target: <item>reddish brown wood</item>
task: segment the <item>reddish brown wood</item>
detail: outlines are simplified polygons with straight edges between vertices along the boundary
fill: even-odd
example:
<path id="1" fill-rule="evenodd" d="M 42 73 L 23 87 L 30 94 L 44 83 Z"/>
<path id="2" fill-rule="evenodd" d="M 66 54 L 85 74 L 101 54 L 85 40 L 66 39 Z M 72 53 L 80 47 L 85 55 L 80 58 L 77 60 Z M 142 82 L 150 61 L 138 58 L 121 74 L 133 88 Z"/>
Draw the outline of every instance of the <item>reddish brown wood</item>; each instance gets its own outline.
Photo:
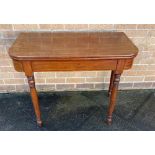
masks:
<path id="1" fill-rule="evenodd" d="M 19 60 L 86 60 L 91 59 L 89 60 L 98 59 L 123 59 L 127 58 L 127 59 L 135 57 L 137 54 L 138 49 L 137 48 L 128 38 L 123 32 L 65 32 L 39 33 L 35 33 L 31 32 L 33 33 L 21 33 L 14 44 L 12 46 L 9 51 L 10 56 L 14 59 Z"/>
<path id="2" fill-rule="evenodd" d="M 28 79 L 29 86 L 33 104 L 37 120 L 38 125 L 42 124 L 38 98 L 35 86 L 35 82 L 33 72 L 52 71 L 65 71 L 102 70 L 112 70 L 111 78 L 110 83 L 109 90 L 110 98 L 110 102 L 108 110 L 107 123 L 111 125 L 112 119 L 112 113 L 114 109 L 116 101 L 116 97 L 120 76 L 124 69 L 128 69 L 132 67 L 134 57 L 137 55 L 138 51 L 137 47 L 133 44 L 123 32 L 63 32 L 41 33 L 21 33 L 16 40 L 9 50 L 9 54 L 13 61 L 14 66 L 16 70 L 20 72 L 24 72 Z"/>
<path id="3" fill-rule="evenodd" d="M 119 83 L 120 79 L 121 73 L 114 73 L 114 77 L 112 90 L 110 98 L 110 103 L 108 108 L 108 112 L 107 121 L 108 125 L 111 125 L 112 121 L 112 113 L 113 113 L 116 102 L 116 97 Z"/>
<path id="4" fill-rule="evenodd" d="M 30 90 L 30 94 L 31 94 L 32 101 L 34 108 L 37 120 L 37 124 L 41 127 L 42 125 L 41 114 L 40 110 L 38 97 L 37 92 L 35 86 L 35 81 L 31 65 L 31 62 L 23 62 L 23 67 L 25 74 L 27 77 Z"/>
<path id="5" fill-rule="evenodd" d="M 94 70 L 107 70 L 111 69 L 115 70 L 117 65 L 117 60 L 85 60 L 86 61 L 82 60 L 63 60 L 55 61 L 57 60 L 49 61 L 40 61 L 36 60 L 38 61 L 32 61 L 32 65 L 33 71 L 37 72 L 44 71 L 77 71 Z M 110 67 L 109 65 L 110 63 Z"/>
<path id="6" fill-rule="evenodd" d="M 110 103 L 108 109 L 107 122 L 109 126 L 112 122 L 112 113 L 113 113 L 116 102 L 116 99 L 118 87 L 120 79 L 120 77 L 123 71 L 125 64 L 125 60 L 118 60 L 117 65 L 117 67 L 115 71 L 114 72 L 113 78 L 114 78 L 112 82 L 112 88 L 110 98 Z"/>

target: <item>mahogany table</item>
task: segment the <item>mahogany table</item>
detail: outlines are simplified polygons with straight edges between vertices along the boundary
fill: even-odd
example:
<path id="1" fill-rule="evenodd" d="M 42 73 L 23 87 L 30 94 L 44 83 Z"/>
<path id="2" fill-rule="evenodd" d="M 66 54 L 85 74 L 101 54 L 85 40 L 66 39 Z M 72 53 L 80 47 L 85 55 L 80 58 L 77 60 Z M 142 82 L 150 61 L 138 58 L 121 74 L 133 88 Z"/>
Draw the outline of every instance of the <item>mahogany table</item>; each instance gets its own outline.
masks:
<path id="1" fill-rule="evenodd" d="M 9 53 L 10 57 L 12 58 L 15 69 L 19 72 L 24 72 L 27 77 L 31 95 L 32 101 L 34 108 L 37 120 L 38 125 L 42 126 L 41 114 L 39 104 L 37 92 L 35 86 L 35 79 L 33 74 L 34 72 L 57 71 L 78 71 L 107 70 L 111 70 L 111 76 L 109 89 L 110 101 L 108 109 L 107 120 L 108 125 L 112 123 L 112 113 L 113 113 L 116 100 L 116 96 L 121 74 L 123 71 L 132 67 L 134 57 L 137 55 L 138 51 L 137 47 L 133 44 L 129 38 L 122 32 L 36 32 L 28 32 L 26 33 L 21 33 L 11 47 L 10 46 Z"/>

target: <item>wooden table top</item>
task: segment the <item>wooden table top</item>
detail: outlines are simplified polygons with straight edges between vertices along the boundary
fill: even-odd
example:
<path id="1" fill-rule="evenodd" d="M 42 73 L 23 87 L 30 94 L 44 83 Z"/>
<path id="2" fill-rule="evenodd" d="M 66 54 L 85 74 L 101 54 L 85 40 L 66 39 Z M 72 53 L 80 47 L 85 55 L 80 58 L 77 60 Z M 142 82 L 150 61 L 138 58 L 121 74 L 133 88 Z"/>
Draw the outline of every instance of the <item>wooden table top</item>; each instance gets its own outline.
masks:
<path id="1" fill-rule="evenodd" d="M 117 59 L 132 58 L 136 56 L 138 52 L 137 48 L 126 35 L 122 32 L 29 32 L 27 33 L 21 33 L 17 38 L 10 49 L 9 50 L 9 54 L 13 59 L 20 60 L 67 60 L 76 59 L 80 60 L 91 59 Z"/>

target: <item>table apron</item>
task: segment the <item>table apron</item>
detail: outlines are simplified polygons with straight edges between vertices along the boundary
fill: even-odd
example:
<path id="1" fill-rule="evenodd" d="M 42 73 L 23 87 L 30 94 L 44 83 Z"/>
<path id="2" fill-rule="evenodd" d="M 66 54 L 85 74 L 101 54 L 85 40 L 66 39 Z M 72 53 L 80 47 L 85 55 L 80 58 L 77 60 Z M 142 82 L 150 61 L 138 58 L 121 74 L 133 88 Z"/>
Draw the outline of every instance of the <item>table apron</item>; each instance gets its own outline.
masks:
<path id="1" fill-rule="evenodd" d="M 117 65 L 117 60 L 75 60 L 70 61 L 66 60 L 62 61 L 63 60 L 59 61 L 43 60 L 33 60 L 35 61 L 30 61 L 33 72 L 53 71 L 75 71 L 96 70 L 115 70 Z M 16 70 L 20 72 L 24 71 L 22 67 L 22 63 L 26 62 L 25 61 L 21 61 L 13 60 L 14 66 Z"/>
<path id="2" fill-rule="evenodd" d="M 89 70 L 103 70 L 116 69 L 117 61 L 113 60 L 89 60 L 81 61 L 77 61 L 73 60 L 75 61 L 32 61 L 31 63 L 33 72 L 34 71 L 65 71 L 72 71 Z"/>
<path id="3" fill-rule="evenodd" d="M 31 66 L 33 72 L 37 72 L 52 71 L 80 71 L 103 70 L 116 70 L 118 63 L 122 60 L 116 59 L 114 60 L 69 60 L 63 60 L 59 61 L 55 60 L 36 60 L 24 61 L 26 60 L 21 61 L 17 60 L 13 60 L 14 68 L 15 66 L 16 71 L 20 72 L 24 72 L 22 64 L 25 62 L 30 62 Z M 125 62 L 124 69 L 130 69 L 133 63 L 133 59 L 126 59 Z"/>

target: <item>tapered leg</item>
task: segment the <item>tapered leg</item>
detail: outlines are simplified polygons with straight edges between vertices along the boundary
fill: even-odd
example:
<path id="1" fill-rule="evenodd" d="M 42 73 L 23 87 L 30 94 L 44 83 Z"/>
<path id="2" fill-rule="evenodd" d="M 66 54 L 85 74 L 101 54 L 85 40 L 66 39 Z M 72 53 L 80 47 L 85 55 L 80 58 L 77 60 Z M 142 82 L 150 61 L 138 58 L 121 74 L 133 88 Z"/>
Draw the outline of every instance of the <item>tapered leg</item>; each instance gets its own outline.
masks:
<path id="1" fill-rule="evenodd" d="M 115 72 L 114 74 L 114 78 L 112 84 L 112 88 L 110 89 L 112 89 L 110 97 L 110 103 L 108 109 L 107 123 L 109 126 L 112 122 L 112 113 L 113 113 L 116 101 L 117 92 L 120 79 L 121 74 Z"/>
<path id="2" fill-rule="evenodd" d="M 30 90 L 32 101 L 34 108 L 37 120 L 37 124 L 41 127 L 42 125 L 41 115 L 40 110 L 38 98 L 37 92 L 35 86 L 35 80 L 33 75 L 31 76 L 27 76 L 28 82 L 30 89 Z"/>
<path id="3" fill-rule="evenodd" d="M 109 95 L 110 97 L 112 90 L 113 86 L 114 76 L 115 71 L 111 71 L 110 86 L 109 84 L 108 96 Z"/>

